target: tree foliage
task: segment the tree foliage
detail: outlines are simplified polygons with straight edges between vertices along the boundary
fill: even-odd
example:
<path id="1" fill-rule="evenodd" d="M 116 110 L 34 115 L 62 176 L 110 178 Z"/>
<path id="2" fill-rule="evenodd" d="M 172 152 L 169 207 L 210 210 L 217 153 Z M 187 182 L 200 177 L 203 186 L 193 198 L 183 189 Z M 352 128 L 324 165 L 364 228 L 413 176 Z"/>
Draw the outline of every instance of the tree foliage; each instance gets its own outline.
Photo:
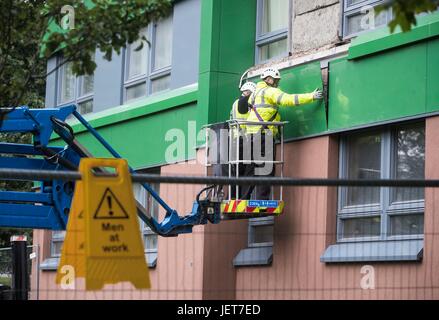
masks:
<path id="1" fill-rule="evenodd" d="M 411 30 L 412 26 L 416 26 L 417 22 L 416 15 L 427 12 L 433 12 L 437 10 L 439 5 L 439 0 L 387 0 L 382 6 L 377 7 L 377 14 L 386 9 L 392 8 L 394 17 L 392 21 L 390 21 L 389 26 L 392 34 L 398 26 L 400 27 L 403 32 L 407 32 Z"/>
<path id="2" fill-rule="evenodd" d="M 47 59 L 62 49 L 64 63 L 73 62 L 73 72 L 78 75 L 87 74 L 92 74 L 96 67 L 93 57 L 97 50 L 104 54 L 105 59 L 111 60 L 113 52 L 119 53 L 124 46 L 137 40 L 141 30 L 151 22 L 167 15 L 171 7 L 171 0 L 95 0 L 71 1 L 74 15 L 73 27 L 63 28 L 59 25 L 67 14 L 61 10 L 70 2 L 63 0 L 1 0 L 0 5 L 0 108 L 13 107 L 31 102 L 36 106 L 42 106 L 42 100 L 37 97 L 44 97 L 45 81 L 47 74 L 56 70 L 46 70 Z"/>

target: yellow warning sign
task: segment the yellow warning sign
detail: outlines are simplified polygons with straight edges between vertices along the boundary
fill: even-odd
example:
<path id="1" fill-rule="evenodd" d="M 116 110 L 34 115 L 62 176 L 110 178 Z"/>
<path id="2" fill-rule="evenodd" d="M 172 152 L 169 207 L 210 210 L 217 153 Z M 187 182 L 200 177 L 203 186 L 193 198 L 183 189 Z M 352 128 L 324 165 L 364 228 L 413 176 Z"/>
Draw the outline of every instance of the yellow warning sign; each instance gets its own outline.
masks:
<path id="1" fill-rule="evenodd" d="M 137 217 L 137 213 L 132 186 L 131 178 L 126 160 L 116 159 L 98 159 L 86 158 L 81 160 L 80 169 L 82 176 L 82 180 L 75 192 L 75 200 L 79 197 L 82 199 L 82 210 L 80 200 L 75 201 L 71 207 L 77 211 L 69 219 L 66 238 L 68 242 L 64 244 L 63 253 L 66 257 L 61 257 L 61 263 L 70 263 L 78 269 L 75 276 L 85 276 L 87 290 L 99 290 L 106 284 L 112 284 L 129 280 L 137 289 L 145 289 L 150 288 L 149 273 L 144 254 L 144 249 Z M 97 177 L 93 172 L 93 168 L 110 167 L 116 169 L 117 175 L 109 177 Z M 79 227 L 83 228 L 83 233 L 78 232 L 75 239 L 68 233 Z M 82 211 L 84 218 L 80 219 Z M 76 239 L 80 243 L 73 243 Z"/>
<path id="2" fill-rule="evenodd" d="M 71 287 L 72 283 L 76 277 L 85 277 L 85 235 L 84 212 L 83 185 L 83 181 L 78 181 L 75 186 L 75 191 L 69 215 L 67 230 L 62 248 L 61 256 L 56 279 L 56 283 L 64 286 Z"/>

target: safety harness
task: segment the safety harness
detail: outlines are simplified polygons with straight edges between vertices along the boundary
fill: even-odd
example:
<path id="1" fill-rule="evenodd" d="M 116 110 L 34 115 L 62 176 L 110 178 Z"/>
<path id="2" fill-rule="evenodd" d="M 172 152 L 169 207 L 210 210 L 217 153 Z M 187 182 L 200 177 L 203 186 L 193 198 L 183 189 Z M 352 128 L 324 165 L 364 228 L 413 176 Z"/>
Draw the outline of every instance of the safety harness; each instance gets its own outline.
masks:
<path id="1" fill-rule="evenodd" d="M 255 93 L 254 98 L 252 102 L 251 107 L 259 121 L 264 123 L 266 122 L 270 122 L 274 121 L 278 114 L 278 106 L 275 106 L 268 104 L 265 103 L 265 98 L 264 96 L 265 92 L 268 88 L 266 86 L 265 88 L 261 88 Z M 264 121 L 264 120 L 259 113 L 257 109 L 259 109 L 260 108 L 272 108 L 276 110 L 276 111 L 273 115 L 268 121 Z M 257 96 L 261 95 L 261 104 L 256 105 L 254 104 Z M 266 124 L 261 127 L 265 130 L 268 130 L 268 125 Z M 280 98 L 282 97 L 281 95 Z"/>

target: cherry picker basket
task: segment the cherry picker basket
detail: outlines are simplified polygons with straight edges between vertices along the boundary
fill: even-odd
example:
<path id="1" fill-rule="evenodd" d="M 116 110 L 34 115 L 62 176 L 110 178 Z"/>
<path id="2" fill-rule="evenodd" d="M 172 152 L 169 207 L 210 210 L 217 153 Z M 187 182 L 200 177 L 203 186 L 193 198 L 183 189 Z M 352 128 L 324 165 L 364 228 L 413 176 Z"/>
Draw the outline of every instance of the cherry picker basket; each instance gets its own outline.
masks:
<path id="1" fill-rule="evenodd" d="M 245 157 L 243 151 L 244 138 L 246 134 L 245 129 L 251 126 L 257 126 L 262 127 L 260 122 L 247 121 L 241 120 L 230 120 L 226 122 L 207 126 L 206 135 L 206 143 L 207 147 L 206 158 L 206 163 L 207 167 L 211 167 L 213 175 L 218 176 L 227 176 L 231 178 L 240 178 L 240 166 L 245 165 L 250 165 L 263 162 L 260 160 L 254 160 L 253 157 Z M 240 189 L 244 186 L 229 185 L 226 189 L 219 185 L 213 196 L 215 200 L 221 199 L 221 216 L 222 220 L 236 219 L 245 219 L 272 216 L 278 216 L 282 214 L 285 204 L 283 200 L 283 188 L 279 187 L 275 192 L 272 186 L 269 199 L 257 199 L 254 194 L 250 197 L 244 199 L 240 199 Z M 276 138 L 277 146 L 280 150 L 280 156 L 278 160 L 274 158 L 269 160 L 264 160 L 263 163 L 275 166 L 277 174 L 283 177 L 284 154 L 284 142 L 283 131 L 284 125 L 288 122 L 269 122 L 264 124 L 265 127 L 277 128 L 278 134 Z"/>

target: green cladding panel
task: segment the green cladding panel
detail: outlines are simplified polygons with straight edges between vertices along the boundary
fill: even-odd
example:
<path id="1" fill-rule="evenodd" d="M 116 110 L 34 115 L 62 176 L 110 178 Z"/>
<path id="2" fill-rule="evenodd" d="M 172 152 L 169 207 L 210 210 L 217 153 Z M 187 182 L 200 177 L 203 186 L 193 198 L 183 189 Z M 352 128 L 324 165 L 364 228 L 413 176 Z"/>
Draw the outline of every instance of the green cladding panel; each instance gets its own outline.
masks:
<path id="1" fill-rule="evenodd" d="M 202 16 L 201 29 L 199 91 L 199 105 L 198 120 L 201 124 L 214 123 L 227 120 L 234 100 L 240 95 L 238 87 L 240 78 L 243 72 L 254 65 L 256 22 L 256 0 L 203 0 L 201 4 Z"/>
<path id="2" fill-rule="evenodd" d="M 437 38 L 430 41 L 427 45 L 427 81 L 427 112 L 439 111 L 439 39 Z"/>
<path id="3" fill-rule="evenodd" d="M 321 100 L 313 103 L 296 107 L 281 107 L 280 110 L 281 117 L 283 121 L 289 121 L 285 128 L 285 138 L 293 138 L 311 135 L 321 133 L 327 130 L 327 125 L 325 105 Z M 322 75 L 319 62 L 317 62 L 293 68 L 282 70 L 282 79 L 280 84 L 280 88 L 287 93 L 299 94 L 312 92 L 317 88 L 323 89 Z"/>
<path id="4" fill-rule="evenodd" d="M 129 160 L 130 165 L 135 168 L 140 168 L 153 166 L 165 163 L 165 154 L 167 149 L 175 140 L 169 141 L 165 141 L 166 134 L 169 130 L 176 129 L 184 133 L 184 153 L 180 160 L 184 160 L 188 158 L 193 158 L 193 149 L 189 151 L 190 145 L 188 139 L 188 127 L 189 121 L 195 121 L 196 117 L 196 104 L 168 110 L 159 113 L 137 118 L 110 126 L 105 126 L 98 129 L 98 131 L 110 144 L 115 149 L 125 158 Z M 95 157 L 107 157 L 109 155 L 97 142 L 90 134 L 84 132 L 77 135 L 79 142 L 88 148 Z"/>
<path id="5" fill-rule="evenodd" d="M 340 59 L 330 63 L 329 92 L 329 130 L 336 130 L 342 129 L 421 114 L 426 112 L 427 44 L 424 42 L 375 55 L 363 59 L 355 60 Z"/>
<path id="6" fill-rule="evenodd" d="M 196 121 L 198 108 L 197 103 L 198 90 L 196 86 L 188 86 L 155 96 L 148 97 L 139 101 L 86 116 L 87 120 L 122 157 L 126 158 L 134 168 L 140 168 L 149 167 L 166 163 L 166 151 L 176 145 L 176 135 L 181 136 L 179 152 L 172 153 L 180 160 L 191 159 L 195 157 L 196 134 L 200 131 L 200 125 Z M 81 124 L 72 124 L 78 141 L 86 147 L 95 157 L 109 157 L 109 153 L 88 133 Z M 53 145 L 61 145 L 54 134 Z M 169 135 L 168 141 L 165 137 Z"/>

